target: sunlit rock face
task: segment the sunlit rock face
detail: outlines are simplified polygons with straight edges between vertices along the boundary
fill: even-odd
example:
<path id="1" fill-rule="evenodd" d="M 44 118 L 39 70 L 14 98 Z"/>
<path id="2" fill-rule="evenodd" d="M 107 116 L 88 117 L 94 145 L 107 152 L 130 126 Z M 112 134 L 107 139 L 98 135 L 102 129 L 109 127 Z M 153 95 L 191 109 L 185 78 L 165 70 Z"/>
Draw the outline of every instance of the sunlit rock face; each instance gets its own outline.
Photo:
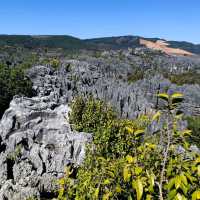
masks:
<path id="1" fill-rule="evenodd" d="M 31 98 L 21 97 L 16 97 L 10 104 L 10 108 L 5 113 L 0 123 L 1 146 L 0 163 L 0 184 L 2 187 L 0 191 L 0 200 L 4 196 L 11 200 L 12 199 L 25 199 L 30 196 L 36 196 L 40 197 L 43 192 L 50 193 L 56 189 L 56 180 L 64 175 L 64 169 L 69 164 L 80 165 L 84 159 L 85 151 L 85 143 L 91 141 L 91 135 L 86 133 L 79 133 L 72 131 L 68 121 L 68 115 L 70 108 L 66 105 L 57 105 L 55 102 L 47 101 L 47 98 L 37 97 Z"/>

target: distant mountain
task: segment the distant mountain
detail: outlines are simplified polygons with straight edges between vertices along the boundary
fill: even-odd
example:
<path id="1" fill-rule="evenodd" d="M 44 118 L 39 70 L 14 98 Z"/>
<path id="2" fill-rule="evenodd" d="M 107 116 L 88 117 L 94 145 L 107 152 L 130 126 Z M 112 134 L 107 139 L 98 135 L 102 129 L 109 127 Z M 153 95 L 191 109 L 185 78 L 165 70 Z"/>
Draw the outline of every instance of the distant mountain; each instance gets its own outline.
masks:
<path id="1" fill-rule="evenodd" d="M 87 43 L 91 45 L 96 46 L 100 49 L 125 49 L 130 47 L 133 48 L 141 46 L 139 41 L 140 37 L 136 36 L 123 36 L 119 37 L 111 37 L 99 38 L 83 40 Z"/>
<path id="2" fill-rule="evenodd" d="M 175 48 L 171 47 L 170 43 L 164 40 L 160 40 L 152 41 L 145 39 L 140 39 L 140 45 L 143 45 L 148 48 L 151 49 L 159 50 L 167 54 L 172 55 L 189 56 L 195 56 L 196 54 L 190 52 L 180 48 L 179 47 Z"/>
<path id="3" fill-rule="evenodd" d="M 53 36 L 50 35 L 46 36 L 40 36 L 20 35 L 0 35 L 0 46 L 11 46 L 29 48 L 45 48 L 43 47 L 54 48 L 73 49 L 77 49 L 86 48 L 86 46 L 85 42 L 77 38 L 70 36 L 59 35 Z"/>
<path id="4" fill-rule="evenodd" d="M 83 40 L 71 36 L 59 35 L 46 35 L 48 36 L 42 35 L 38 36 L 22 35 L 0 35 L 0 47 L 5 46 L 9 46 L 29 48 L 35 49 L 36 48 L 60 48 L 68 50 L 77 50 L 81 49 L 94 50 L 115 50 L 131 48 L 147 46 L 147 45 L 140 41 L 143 40 L 151 42 L 156 44 L 152 46 L 156 49 L 158 41 L 162 41 L 167 45 L 168 51 L 170 47 L 170 52 L 178 52 L 185 55 L 186 51 L 186 55 L 195 54 L 200 54 L 200 44 L 197 45 L 192 43 L 187 42 L 173 41 L 169 41 L 158 38 L 146 38 L 138 36 L 129 36 L 109 37 L 90 39 Z M 158 50 L 163 50 L 159 45 Z M 149 49 L 152 45 L 148 46 L 148 47 Z M 183 49 L 185 51 L 179 51 Z"/>
<path id="5" fill-rule="evenodd" d="M 141 45 L 141 40 L 144 40 L 152 42 L 163 41 L 167 44 L 168 48 L 181 49 L 193 54 L 200 54 L 200 44 L 197 45 L 192 43 L 179 41 L 169 41 L 158 38 L 146 38 L 138 36 L 122 36 L 118 37 L 109 37 L 92 39 L 84 40 L 89 44 L 97 45 L 100 49 L 122 49 L 130 47 L 141 47 L 146 45 L 142 44 Z"/>
<path id="6" fill-rule="evenodd" d="M 170 47 L 175 48 L 179 48 L 190 52 L 196 54 L 200 54 L 200 44 L 194 44 L 189 42 L 181 41 L 183 42 L 179 41 L 168 41 L 168 42 L 170 45 Z"/>

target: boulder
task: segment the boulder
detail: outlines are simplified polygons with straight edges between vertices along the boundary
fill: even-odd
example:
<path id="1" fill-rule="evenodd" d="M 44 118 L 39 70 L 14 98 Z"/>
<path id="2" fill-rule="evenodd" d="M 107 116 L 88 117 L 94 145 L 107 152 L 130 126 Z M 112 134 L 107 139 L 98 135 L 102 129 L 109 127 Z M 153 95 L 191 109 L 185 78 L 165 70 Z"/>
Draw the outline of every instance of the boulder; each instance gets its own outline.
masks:
<path id="1" fill-rule="evenodd" d="M 1 187 L 0 192 L 0 199 L 19 200 L 23 200 L 30 196 L 42 197 L 42 194 L 47 193 L 53 194 L 57 186 L 56 181 L 63 176 L 65 167 L 70 164 L 76 165 L 80 165 L 84 159 L 85 151 L 85 144 L 91 141 L 92 137 L 91 134 L 83 133 L 78 133 L 72 130 L 70 126 L 68 116 L 70 109 L 67 105 L 63 105 L 55 104 L 55 102 L 46 101 L 46 98 L 38 97 L 29 98 L 23 97 L 15 97 L 10 104 L 10 108 L 5 113 L 0 123 L 1 150 L 0 157 L 1 168 L 0 173 L 0 183 Z"/>

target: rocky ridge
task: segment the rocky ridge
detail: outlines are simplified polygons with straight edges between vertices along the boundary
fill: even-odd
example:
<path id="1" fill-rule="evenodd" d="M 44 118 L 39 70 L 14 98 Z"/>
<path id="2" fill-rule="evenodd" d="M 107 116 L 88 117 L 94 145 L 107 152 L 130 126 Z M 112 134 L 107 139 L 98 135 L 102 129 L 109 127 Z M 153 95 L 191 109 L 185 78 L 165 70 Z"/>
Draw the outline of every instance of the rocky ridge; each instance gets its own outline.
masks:
<path id="1" fill-rule="evenodd" d="M 0 192 L 0 199 L 21 200 L 34 196 L 39 199 L 45 197 L 54 197 L 58 178 L 63 176 L 65 167 L 70 164 L 80 165 L 83 160 L 85 152 L 85 143 L 91 141 L 91 135 L 86 133 L 78 133 L 72 130 L 68 121 L 68 116 L 70 109 L 67 105 L 58 104 L 55 93 L 45 97 L 41 92 L 38 96 L 32 98 L 20 97 L 15 96 L 10 104 L 10 108 L 6 111 L 1 120 L 0 125 L 1 144 L 0 147 L 0 183 L 1 187 Z"/>
<path id="2" fill-rule="evenodd" d="M 92 135 L 87 133 L 78 133 L 71 129 L 68 118 L 70 110 L 68 104 L 74 97 L 79 95 L 86 96 L 92 95 L 109 103 L 118 111 L 120 117 L 134 118 L 141 114 L 154 112 L 156 108 L 163 105 L 163 102 L 158 100 L 156 94 L 167 90 L 170 92 L 178 91 L 184 94 L 185 100 L 181 107 L 182 111 L 189 115 L 200 115 L 200 85 L 187 85 L 179 86 L 172 84 L 161 75 L 151 75 L 151 66 L 144 65 L 137 52 L 131 52 L 127 51 L 123 53 L 125 60 L 115 60 L 116 52 L 104 52 L 104 58 L 94 58 L 88 57 L 77 60 L 63 60 L 62 65 L 59 69 L 55 70 L 48 66 L 36 66 L 28 70 L 27 74 L 33 83 L 37 96 L 30 98 L 16 96 L 10 104 L 10 108 L 6 111 L 0 122 L 0 199 L 17 200 L 26 200 L 27 197 L 36 196 L 38 199 L 46 197 L 54 197 L 54 192 L 56 188 L 56 180 L 63 176 L 64 168 L 69 164 L 80 165 L 84 158 L 85 153 L 84 148 L 86 143 L 92 141 Z M 133 72 L 133 62 L 144 69 L 144 79 L 131 83 L 127 81 L 128 75 Z M 193 66 L 189 61 L 182 68 L 178 68 L 180 63 L 177 58 L 168 58 L 176 60 L 173 65 L 167 64 L 167 70 L 185 70 Z M 163 58 L 162 62 L 167 61 Z"/>

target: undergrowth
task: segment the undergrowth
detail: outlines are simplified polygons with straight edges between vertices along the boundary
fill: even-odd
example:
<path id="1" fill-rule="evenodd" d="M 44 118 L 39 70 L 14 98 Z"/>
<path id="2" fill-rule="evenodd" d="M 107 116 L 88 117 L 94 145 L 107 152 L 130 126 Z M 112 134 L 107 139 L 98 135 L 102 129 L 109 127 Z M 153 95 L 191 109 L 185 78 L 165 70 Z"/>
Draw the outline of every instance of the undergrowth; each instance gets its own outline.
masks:
<path id="1" fill-rule="evenodd" d="M 72 105 L 72 110 L 70 118 L 73 128 L 80 131 L 93 132 L 94 142 L 87 147 L 86 158 L 82 166 L 81 165 L 75 175 L 72 167 L 66 167 L 65 176 L 58 181 L 60 186 L 58 200 L 72 199 L 79 200 L 96 200 L 100 199 L 105 200 L 113 199 L 142 200 L 162 200 L 166 199 L 173 200 L 183 200 L 190 199 L 195 200 L 200 199 L 200 156 L 189 150 L 190 146 L 186 139 L 191 135 L 191 130 L 180 130 L 177 124 L 183 117 L 178 110 L 177 106 L 183 99 L 183 95 L 179 93 L 169 95 L 164 93 L 157 95 L 166 102 L 165 108 L 149 116 L 139 116 L 136 120 L 118 119 L 112 109 L 101 101 L 95 100 L 91 98 L 87 101 L 80 97 L 75 100 Z M 145 137 L 148 125 L 154 122 L 159 123 L 161 116 L 165 116 L 166 120 L 159 132 L 159 139 L 154 142 L 148 141 Z M 184 148 L 184 154 L 177 151 L 180 147 Z"/>

